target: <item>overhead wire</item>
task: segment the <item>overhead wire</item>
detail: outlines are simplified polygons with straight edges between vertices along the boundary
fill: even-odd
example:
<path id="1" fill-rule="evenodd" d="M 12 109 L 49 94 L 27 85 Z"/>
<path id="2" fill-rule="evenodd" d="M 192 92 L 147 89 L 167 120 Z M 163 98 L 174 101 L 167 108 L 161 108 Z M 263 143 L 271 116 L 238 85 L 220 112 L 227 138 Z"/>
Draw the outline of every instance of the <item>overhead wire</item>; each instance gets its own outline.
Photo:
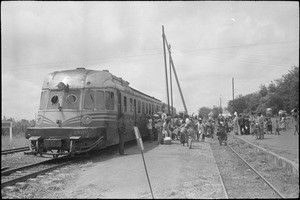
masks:
<path id="1" fill-rule="evenodd" d="M 32 64 L 12 65 L 3 65 L 2 68 L 5 69 L 27 69 L 34 68 L 37 66 L 40 68 L 44 68 L 40 65 L 47 65 L 43 67 L 48 67 L 52 65 L 75 65 L 80 63 L 85 64 L 96 62 L 100 62 L 102 63 L 106 61 L 111 61 L 121 59 L 125 59 L 134 57 L 153 56 L 162 55 L 163 52 L 156 52 L 154 53 L 140 54 L 134 55 L 130 55 L 115 57 L 107 57 L 94 59 L 84 60 L 76 60 L 68 61 L 56 62 L 40 63 Z M 275 42 L 260 44 L 253 44 L 239 45 L 223 47 L 209 48 L 198 49 L 192 50 L 186 50 L 181 52 L 175 51 L 172 52 L 172 54 L 187 54 L 196 52 L 201 51 L 220 50 L 225 49 L 230 49 L 244 47 L 250 47 L 257 46 L 270 45 L 286 43 L 291 43 L 296 41 L 282 41 L 280 42 Z M 143 59 L 147 59 L 149 58 L 145 58 Z M 22 66 L 21 68 L 19 67 Z"/>

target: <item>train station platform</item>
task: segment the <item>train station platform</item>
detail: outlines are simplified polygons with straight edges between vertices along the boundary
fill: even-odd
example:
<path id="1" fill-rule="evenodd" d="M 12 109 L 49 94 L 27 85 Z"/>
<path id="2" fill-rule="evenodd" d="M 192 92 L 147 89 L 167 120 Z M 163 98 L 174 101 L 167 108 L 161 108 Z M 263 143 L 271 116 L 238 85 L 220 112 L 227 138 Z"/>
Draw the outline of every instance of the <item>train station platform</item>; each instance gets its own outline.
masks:
<path id="1" fill-rule="evenodd" d="M 256 140 L 254 136 L 252 135 L 235 135 L 231 132 L 230 134 L 236 137 L 246 141 L 254 145 L 259 147 L 264 150 L 273 154 L 280 158 L 283 158 L 280 160 L 285 161 L 291 163 L 298 171 L 299 173 L 299 136 L 298 134 L 294 135 L 294 129 L 292 128 L 285 131 L 280 131 L 280 135 L 275 135 L 273 130 L 273 134 L 266 134 L 264 135 L 264 139 L 260 140 Z"/>
<path id="2" fill-rule="evenodd" d="M 144 159 L 146 164 L 149 177 L 154 198 L 172 198 L 221 199 L 226 198 L 217 167 L 210 147 L 209 142 L 195 143 L 192 149 L 181 145 L 178 140 L 173 140 L 171 145 L 157 145 L 157 142 L 152 142 L 144 141 Z M 74 197 L 79 198 L 86 198 L 85 193 L 87 189 L 94 195 L 87 198 L 120 198 L 124 199 L 133 198 L 152 198 L 150 187 L 147 178 L 141 152 L 137 145 L 129 147 L 125 147 L 125 152 L 128 154 L 123 156 L 115 155 L 111 156 L 105 160 L 92 160 L 93 164 L 83 172 L 80 173 L 78 178 L 73 182 L 72 187 L 67 188 L 63 191 L 64 195 L 70 198 Z"/>

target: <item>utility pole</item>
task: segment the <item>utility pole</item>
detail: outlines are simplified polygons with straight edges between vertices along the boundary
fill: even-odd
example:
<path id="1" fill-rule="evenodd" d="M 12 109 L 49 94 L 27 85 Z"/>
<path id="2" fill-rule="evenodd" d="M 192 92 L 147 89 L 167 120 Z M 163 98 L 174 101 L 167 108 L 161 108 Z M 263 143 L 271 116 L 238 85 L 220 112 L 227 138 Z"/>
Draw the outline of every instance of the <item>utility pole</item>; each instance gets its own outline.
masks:
<path id="1" fill-rule="evenodd" d="M 186 114 L 188 114 L 187 108 L 185 102 L 181 88 L 179 82 L 176 72 L 175 67 L 171 56 L 171 62 L 174 73 L 178 87 L 181 97 L 183 104 Z"/>
<path id="2" fill-rule="evenodd" d="M 171 46 L 169 43 L 168 48 L 169 53 L 170 51 L 169 56 L 169 65 L 170 79 L 170 90 L 171 104 L 172 108 L 173 108 L 173 101 L 172 86 L 172 76 L 171 61 Z M 172 119 L 174 116 L 173 109 L 172 109 L 172 114 L 171 112 Z"/>
<path id="3" fill-rule="evenodd" d="M 169 97 L 168 82 L 167 66 L 166 56 L 165 43 L 165 37 L 164 30 L 164 26 L 162 26 L 162 33 L 163 41 L 164 57 L 165 67 L 166 83 L 167 94 L 168 108 L 168 112 L 170 115 L 170 110 Z"/>
<path id="4" fill-rule="evenodd" d="M 232 106 L 233 104 L 233 114 L 235 110 L 234 109 L 234 78 L 232 78 L 232 89 L 233 101 Z"/>
<path id="5" fill-rule="evenodd" d="M 175 76 L 178 87 L 181 97 L 183 104 L 186 114 L 188 114 L 187 108 L 185 103 L 183 95 L 179 82 L 176 72 L 175 68 L 171 54 L 170 48 L 168 48 L 169 53 L 169 57 L 172 68 Z M 168 90 L 167 72 L 167 68 L 166 59 L 165 46 L 165 42 L 168 47 L 169 45 L 167 39 L 164 33 L 164 28 L 162 25 L 163 35 L 164 49 L 165 63 L 166 75 L 167 87 L 167 92 Z M 168 106 L 169 104 L 169 95 L 168 97 Z M 169 112 L 170 114 L 170 109 Z"/>

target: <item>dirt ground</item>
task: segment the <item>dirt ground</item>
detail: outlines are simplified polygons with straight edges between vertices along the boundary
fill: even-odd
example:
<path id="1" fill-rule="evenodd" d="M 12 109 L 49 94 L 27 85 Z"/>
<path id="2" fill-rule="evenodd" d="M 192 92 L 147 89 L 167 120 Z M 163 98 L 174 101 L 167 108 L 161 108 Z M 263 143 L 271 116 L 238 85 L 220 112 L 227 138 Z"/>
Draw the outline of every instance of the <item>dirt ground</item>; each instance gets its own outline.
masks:
<path id="1" fill-rule="evenodd" d="M 264 148 L 267 150 L 286 158 L 298 164 L 299 164 L 299 134 L 294 135 L 294 129 L 292 128 L 285 131 L 280 131 L 280 135 L 270 134 L 265 134 L 263 140 L 255 140 L 255 137 L 251 135 L 238 135 L 235 137 L 240 137 L 254 144 Z"/>
<path id="2" fill-rule="evenodd" d="M 146 164 L 152 190 L 155 198 L 220 198 L 224 195 L 222 189 L 213 161 L 211 152 L 208 143 L 196 143 L 194 149 L 189 149 L 185 146 L 181 146 L 178 141 L 174 141 L 172 145 L 161 145 L 159 146 L 155 143 L 145 143 L 145 148 L 144 159 Z M 61 192 L 60 198 L 152 198 L 142 157 L 138 148 L 136 146 L 126 150 L 127 155 L 123 156 L 116 155 L 106 160 L 93 160 L 91 165 L 79 173 L 76 179 Z"/>
<path id="3" fill-rule="evenodd" d="M 152 198 L 141 153 L 137 146 L 137 144 L 126 149 L 127 156 L 119 156 L 117 152 L 110 156 L 96 158 L 84 163 L 76 164 L 63 168 L 54 173 L 32 181 L 27 185 L 25 189 L 18 188 L 14 191 L 2 192 L 2 198 L 53 198 L 57 199 L 66 198 L 126 198 Z M 170 145 L 157 145 L 156 142 L 144 142 L 145 150 L 143 155 L 146 164 L 149 177 L 154 198 L 208 198 L 212 199 L 221 198 L 226 198 L 224 193 L 210 147 L 208 142 L 200 143 L 195 143 L 193 150 L 181 145 L 176 140 Z"/>

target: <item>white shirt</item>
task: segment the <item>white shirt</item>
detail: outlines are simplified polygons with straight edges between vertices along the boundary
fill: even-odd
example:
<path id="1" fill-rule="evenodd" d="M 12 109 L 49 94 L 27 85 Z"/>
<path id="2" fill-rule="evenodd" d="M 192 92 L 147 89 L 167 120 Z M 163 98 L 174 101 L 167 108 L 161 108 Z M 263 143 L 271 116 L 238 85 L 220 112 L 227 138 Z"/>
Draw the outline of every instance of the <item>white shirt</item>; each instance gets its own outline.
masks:
<path id="1" fill-rule="evenodd" d="M 147 127 L 148 129 L 152 129 L 152 119 L 150 119 L 152 118 L 148 119 Z"/>
<path id="2" fill-rule="evenodd" d="M 162 116 L 162 120 L 164 121 L 167 117 L 166 113 L 163 113 Z"/>
<path id="3" fill-rule="evenodd" d="M 188 118 L 186 118 L 186 121 L 185 121 L 187 125 L 190 121 L 190 119 Z"/>

